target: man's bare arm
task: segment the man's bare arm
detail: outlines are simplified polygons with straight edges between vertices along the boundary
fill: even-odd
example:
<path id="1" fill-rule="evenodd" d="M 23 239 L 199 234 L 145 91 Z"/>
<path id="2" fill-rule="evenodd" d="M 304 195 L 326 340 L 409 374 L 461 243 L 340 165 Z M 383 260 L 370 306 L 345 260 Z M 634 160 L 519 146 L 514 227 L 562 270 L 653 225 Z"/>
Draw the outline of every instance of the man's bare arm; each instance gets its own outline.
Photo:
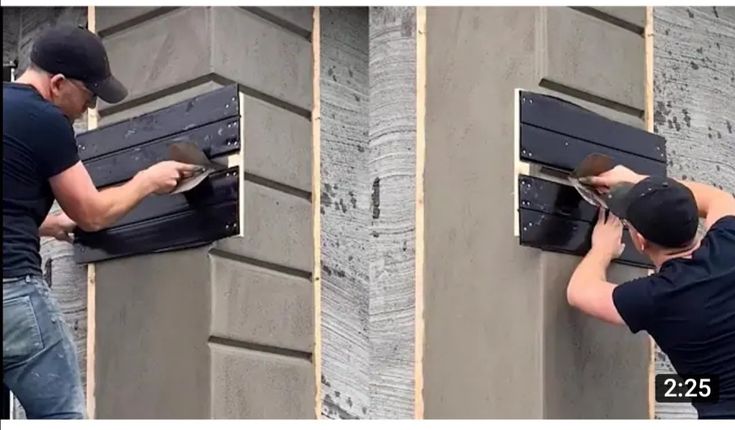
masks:
<path id="1" fill-rule="evenodd" d="M 695 198 L 699 212 L 700 217 L 705 218 L 705 228 L 708 229 L 720 219 L 726 216 L 735 216 L 735 197 L 728 193 L 713 186 L 690 181 L 681 180 L 679 182 L 688 187 L 692 192 Z"/>
<path id="2" fill-rule="evenodd" d="M 39 228 L 39 236 L 52 237 L 58 240 L 70 242 L 73 240 L 69 234 L 73 232 L 73 231 L 76 226 L 75 222 L 62 212 L 58 213 L 53 213 L 49 214 Z"/>
<path id="3" fill-rule="evenodd" d="M 180 179 L 187 176 L 197 169 L 195 166 L 168 161 L 160 163 L 138 173 L 129 181 L 123 185 L 113 187 L 98 191 L 94 185 L 90 176 L 84 165 L 80 162 L 50 179 L 51 187 L 58 202 L 66 214 L 79 225 L 82 230 L 89 231 L 98 231 L 114 223 L 137 205 L 147 196 L 153 193 L 166 193 L 171 191 L 178 183 Z"/>
<path id="4" fill-rule="evenodd" d="M 677 181 L 684 185 L 692 191 L 699 211 L 699 216 L 705 219 L 705 227 L 708 229 L 721 218 L 730 215 L 735 215 L 735 197 L 729 193 L 719 189 L 713 186 L 686 180 Z M 603 188 L 609 188 L 619 183 L 624 182 L 636 183 L 646 178 L 648 176 L 638 174 L 623 166 L 616 166 L 615 168 L 596 177 L 588 178 L 588 183 Z"/>

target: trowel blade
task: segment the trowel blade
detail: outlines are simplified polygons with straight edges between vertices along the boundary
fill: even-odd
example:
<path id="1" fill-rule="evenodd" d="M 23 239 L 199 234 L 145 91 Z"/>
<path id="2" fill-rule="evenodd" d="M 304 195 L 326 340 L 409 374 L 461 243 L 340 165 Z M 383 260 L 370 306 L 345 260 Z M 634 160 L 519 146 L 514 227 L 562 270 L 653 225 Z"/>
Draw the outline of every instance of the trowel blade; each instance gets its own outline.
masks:
<path id="1" fill-rule="evenodd" d="M 201 168 L 196 174 L 182 181 L 170 194 L 175 194 L 185 192 L 194 188 L 204 181 L 211 173 L 223 167 L 209 160 L 205 153 L 193 142 L 186 140 L 180 140 L 173 143 L 169 146 L 170 159 L 183 163 L 195 165 Z"/>
<path id="2" fill-rule="evenodd" d="M 201 149 L 194 143 L 190 141 L 183 140 L 172 143 L 169 147 L 170 158 L 175 161 L 188 164 L 215 168 L 219 166 L 210 160 Z"/>
<path id="3" fill-rule="evenodd" d="M 604 199 L 593 186 L 584 184 L 579 180 L 582 178 L 597 176 L 615 167 L 615 162 L 611 157 L 598 153 L 594 153 L 589 155 L 578 165 L 568 178 L 570 183 L 587 202 L 594 206 L 601 207 L 607 209 L 607 205 Z"/>

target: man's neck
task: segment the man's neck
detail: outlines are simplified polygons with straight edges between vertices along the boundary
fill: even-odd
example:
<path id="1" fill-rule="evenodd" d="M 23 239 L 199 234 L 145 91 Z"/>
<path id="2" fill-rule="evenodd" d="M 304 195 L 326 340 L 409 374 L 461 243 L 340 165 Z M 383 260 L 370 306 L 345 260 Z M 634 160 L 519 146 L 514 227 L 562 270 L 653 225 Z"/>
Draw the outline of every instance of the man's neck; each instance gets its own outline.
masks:
<path id="1" fill-rule="evenodd" d="M 673 251 L 668 253 L 664 251 L 657 252 L 655 255 L 651 255 L 649 256 L 654 264 L 657 271 L 668 261 L 681 258 L 687 259 L 691 258 L 692 254 L 698 249 L 700 245 L 700 241 L 696 241 L 691 245 L 683 249 Z"/>
<path id="2" fill-rule="evenodd" d="M 15 80 L 15 83 L 21 84 L 28 85 L 34 88 L 45 100 L 50 101 L 50 95 L 48 90 L 45 85 L 43 85 L 42 81 L 34 72 L 29 70 L 22 74 L 19 78 Z"/>

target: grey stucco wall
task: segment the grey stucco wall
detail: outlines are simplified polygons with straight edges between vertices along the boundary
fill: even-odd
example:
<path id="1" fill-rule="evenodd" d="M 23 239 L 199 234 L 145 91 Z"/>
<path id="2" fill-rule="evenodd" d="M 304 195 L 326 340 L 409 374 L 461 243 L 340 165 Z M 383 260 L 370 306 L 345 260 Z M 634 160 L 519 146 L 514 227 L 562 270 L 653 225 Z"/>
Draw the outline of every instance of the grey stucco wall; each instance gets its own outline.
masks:
<path id="1" fill-rule="evenodd" d="M 245 237 L 231 237 L 204 248 L 122 259 L 97 264 L 96 399 L 98 418 L 135 417 L 162 418 L 309 418 L 315 416 L 315 390 L 313 352 L 313 293 L 310 282 L 313 260 L 311 213 L 311 79 L 310 8 L 280 8 L 250 9 L 225 7 L 205 8 L 97 8 L 97 22 L 114 71 L 130 90 L 130 97 L 116 106 L 100 104 L 102 125 L 151 111 L 234 82 L 241 85 L 245 126 L 242 141 L 245 147 L 244 219 L 241 224 Z"/>
<path id="2" fill-rule="evenodd" d="M 625 327 L 614 327 L 598 323 L 567 306 L 564 290 L 578 258 L 519 247 L 513 233 L 513 112 L 515 88 L 552 93 L 629 123 L 641 125 L 644 95 L 644 47 L 641 35 L 586 13 L 566 8 L 429 8 L 427 14 L 427 85 L 425 203 L 426 233 L 424 391 L 426 418 L 512 418 L 647 417 L 647 394 L 648 344 L 646 336 L 632 336 Z M 613 266 L 610 277 L 618 282 L 644 274 L 642 270 Z"/>
<path id="3" fill-rule="evenodd" d="M 655 131 L 667 139 L 668 175 L 678 179 L 686 179 L 714 185 L 735 194 L 735 72 L 735 7 L 670 8 L 658 7 L 654 9 L 654 73 Z M 696 418 L 696 410 L 688 404 L 655 403 L 655 418 Z M 656 347 L 656 373 L 674 373 L 673 367 L 663 352 Z"/>

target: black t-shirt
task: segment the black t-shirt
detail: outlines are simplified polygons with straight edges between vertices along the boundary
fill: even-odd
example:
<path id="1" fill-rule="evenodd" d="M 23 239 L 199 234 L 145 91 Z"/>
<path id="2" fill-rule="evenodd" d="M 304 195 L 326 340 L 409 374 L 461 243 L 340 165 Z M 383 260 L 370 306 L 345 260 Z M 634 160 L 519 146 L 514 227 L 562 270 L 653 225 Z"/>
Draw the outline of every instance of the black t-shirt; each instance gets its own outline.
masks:
<path id="1" fill-rule="evenodd" d="M 621 284 L 613 291 L 613 300 L 618 311 L 632 332 L 647 331 L 668 356 L 677 372 L 682 375 L 718 375 L 720 380 L 720 401 L 719 405 L 694 404 L 701 418 L 708 415 L 726 413 L 735 416 L 735 216 L 728 216 L 720 219 L 711 227 L 690 259 L 680 258 L 667 261 L 656 274 Z"/>
<path id="2" fill-rule="evenodd" d="M 79 159 L 74 131 L 71 123 L 59 108 L 48 102 L 31 86 L 14 83 L 3 83 L 3 277 L 8 278 L 41 274 L 41 266 L 39 228 L 49 212 L 54 200 L 48 179 L 76 164 Z"/>

